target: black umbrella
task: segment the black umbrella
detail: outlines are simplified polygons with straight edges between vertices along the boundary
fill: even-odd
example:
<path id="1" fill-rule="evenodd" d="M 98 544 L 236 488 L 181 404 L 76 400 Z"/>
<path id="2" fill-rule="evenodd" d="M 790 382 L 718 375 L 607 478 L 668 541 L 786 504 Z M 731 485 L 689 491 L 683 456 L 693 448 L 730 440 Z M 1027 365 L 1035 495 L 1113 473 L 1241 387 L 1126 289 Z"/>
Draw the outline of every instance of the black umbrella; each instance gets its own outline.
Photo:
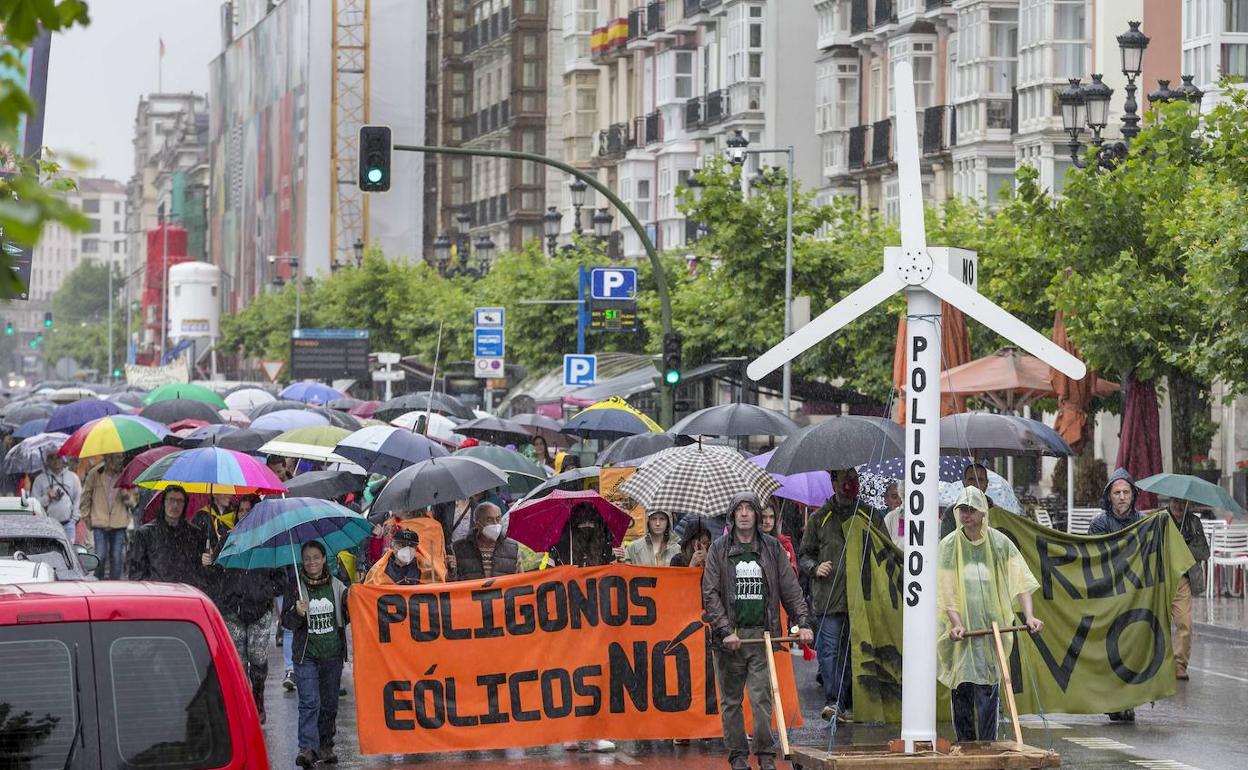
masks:
<path id="1" fill-rule="evenodd" d="M 580 491 L 585 489 L 585 479 L 597 479 L 600 475 L 600 466 L 588 466 L 578 468 L 550 477 L 527 493 L 519 500 L 515 504 L 528 500 L 543 497 L 556 489 L 562 489 L 568 491 Z"/>
<path id="2" fill-rule="evenodd" d="M 472 411 L 457 399 L 444 393 L 434 393 L 421 392 L 407 394 L 382 403 L 374 413 L 374 419 L 390 421 L 410 411 L 430 411 L 469 420 L 475 417 Z"/>
<path id="3" fill-rule="evenodd" d="M 293 409 L 305 409 L 308 405 L 302 402 L 285 399 L 278 399 L 274 401 L 260 405 L 251 410 L 248 414 L 253 421 L 259 417 L 274 411 Z"/>
<path id="4" fill-rule="evenodd" d="M 700 410 L 689 415 L 672 426 L 669 432 L 673 434 L 693 436 L 704 435 L 729 437 L 762 435 L 777 436 L 788 436 L 800 430 L 799 426 L 781 412 L 746 403 L 731 403 Z"/>
<path id="5" fill-rule="evenodd" d="M 257 453 L 260 447 L 273 439 L 280 434 L 280 431 L 268 430 L 260 430 L 248 428 L 213 436 L 203 442 L 200 446 L 214 446 L 251 454 Z"/>
<path id="6" fill-rule="evenodd" d="M 338 411 L 347 412 L 364 402 L 362 400 L 348 397 L 348 398 L 335 399 L 331 400 L 326 404 L 327 408 Z"/>
<path id="7" fill-rule="evenodd" d="M 58 406 L 49 401 L 37 400 L 29 400 L 20 402 L 15 401 L 5 406 L 0 412 L 4 421 L 10 423 L 16 427 L 31 420 L 49 418 Z"/>
<path id="8" fill-rule="evenodd" d="M 677 437 L 671 433 L 644 433 L 617 439 L 605 448 L 598 456 L 597 460 L 600 465 L 607 465 L 616 464 L 649 456 L 657 452 L 675 447 L 677 443 Z"/>
<path id="9" fill-rule="evenodd" d="M 847 468 L 904 455 L 904 431 L 896 423 L 883 418 L 860 416 L 835 416 L 799 431 L 785 440 L 774 453 L 766 468 L 770 472 L 783 475 L 815 471 Z"/>
<path id="10" fill-rule="evenodd" d="M 383 513 L 397 511 L 419 510 L 431 505 L 467 498 L 484 491 L 507 486 L 508 478 L 505 473 L 488 462 L 465 456 L 453 456 L 432 459 L 405 468 L 391 478 L 371 506 L 371 513 Z"/>
<path id="11" fill-rule="evenodd" d="M 505 445 L 510 443 L 519 444 L 528 443 L 533 439 L 533 435 L 523 426 L 513 421 L 492 416 L 487 416 L 466 421 L 455 428 L 456 432 L 474 438 L 501 445 Z"/>
<path id="12" fill-rule="evenodd" d="M 198 400 L 186 398 L 175 398 L 155 402 L 143 408 L 139 416 L 167 425 L 186 419 L 201 420 L 210 424 L 219 424 L 223 422 L 216 408 L 209 404 Z"/>
<path id="13" fill-rule="evenodd" d="M 128 407 L 143 407 L 145 393 L 141 392 L 128 391 L 110 394 L 107 398 L 111 402 Z"/>
<path id="14" fill-rule="evenodd" d="M 307 411 L 311 411 L 323 415 L 329 420 L 330 425 L 342 428 L 351 431 L 356 431 L 363 427 L 357 418 L 345 412 L 321 406 L 307 406 Z"/>
<path id="15" fill-rule="evenodd" d="M 294 497 L 309 497 L 327 500 L 337 500 L 348 494 L 359 493 L 363 490 L 366 478 L 346 471 L 323 470 L 306 472 L 296 476 L 286 483 L 288 495 Z"/>
<path id="16" fill-rule="evenodd" d="M 569 447 L 573 442 L 572 438 L 562 432 L 562 423 L 547 416 L 534 413 L 524 413 L 511 416 L 510 420 L 524 427 L 535 436 L 541 436 L 550 446 Z"/>
<path id="17" fill-rule="evenodd" d="M 1073 452 L 1069 446 L 1054 429 L 1041 422 L 1011 415 L 987 413 L 962 413 L 943 417 L 940 421 L 941 449 L 968 452 L 976 456 L 1070 456 Z"/>

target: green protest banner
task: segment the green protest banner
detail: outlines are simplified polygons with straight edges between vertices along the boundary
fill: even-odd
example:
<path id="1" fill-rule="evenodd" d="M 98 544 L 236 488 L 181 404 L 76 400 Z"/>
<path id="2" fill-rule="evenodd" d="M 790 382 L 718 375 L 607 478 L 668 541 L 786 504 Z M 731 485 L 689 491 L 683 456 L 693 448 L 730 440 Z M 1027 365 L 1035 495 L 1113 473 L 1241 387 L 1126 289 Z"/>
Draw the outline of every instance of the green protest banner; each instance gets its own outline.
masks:
<path id="1" fill-rule="evenodd" d="M 1155 514 L 1120 532 L 1103 536 L 1077 536 L 1043 527 L 1030 520 L 994 508 L 987 522 L 1013 540 L 1041 587 L 1033 595 L 1035 615 L 1046 624 L 1040 635 L 1021 635 L 1010 657 L 1012 684 L 1021 713 L 1095 714 L 1121 710 L 1173 695 L 1176 687 L 1172 653 L 1170 605 L 1179 580 L 1195 561 L 1169 516 Z M 860 516 L 849 523 L 847 539 L 847 574 L 860 576 L 848 586 L 855 718 L 869 723 L 901 720 L 902 554 L 887 535 Z M 941 718 L 948 718 L 948 692 L 942 685 L 938 695 Z"/>

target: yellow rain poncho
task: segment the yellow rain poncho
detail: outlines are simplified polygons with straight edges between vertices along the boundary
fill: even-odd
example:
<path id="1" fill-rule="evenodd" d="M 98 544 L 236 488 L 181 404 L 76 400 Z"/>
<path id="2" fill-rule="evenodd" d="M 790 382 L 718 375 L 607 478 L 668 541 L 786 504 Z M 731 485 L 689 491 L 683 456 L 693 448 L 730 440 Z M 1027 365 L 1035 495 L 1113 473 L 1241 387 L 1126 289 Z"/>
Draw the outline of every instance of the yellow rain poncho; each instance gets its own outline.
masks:
<path id="1" fill-rule="evenodd" d="M 984 523 L 980 540 L 969 540 L 961 526 L 941 540 L 939 547 L 937 596 L 938 604 L 938 679 L 951 689 L 964 682 L 986 685 L 999 684 L 1000 678 L 992 635 L 972 637 L 955 642 L 949 638 L 950 622 L 946 610 L 953 609 L 958 612 L 966 631 L 990 628 L 994 619 L 1002 627 L 1015 625 L 1016 596 L 1036 590 L 1039 586 L 1014 543 L 1002 533 Z M 1013 634 L 1002 634 L 1007 660 L 1012 648 Z"/>

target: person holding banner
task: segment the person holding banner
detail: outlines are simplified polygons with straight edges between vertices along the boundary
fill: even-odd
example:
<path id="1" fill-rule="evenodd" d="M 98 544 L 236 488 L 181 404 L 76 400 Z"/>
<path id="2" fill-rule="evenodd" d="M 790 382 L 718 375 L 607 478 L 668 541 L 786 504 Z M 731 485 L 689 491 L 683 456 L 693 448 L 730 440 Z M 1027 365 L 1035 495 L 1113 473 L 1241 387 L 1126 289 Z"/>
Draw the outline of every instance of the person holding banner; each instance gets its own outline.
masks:
<path id="1" fill-rule="evenodd" d="M 813 640 L 807 606 L 788 556 L 777 539 L 760 531 L 762 507 L 752 494 L 744 493 L 735 497 L 729 507 L 730 530 L 712 544 L 706 557 L 702 585 L 704 611 L 716 643 L 714 651 L 721 719 L 732 770 L 749 770 L 750 744 L 745 731 L 742 701 L 747 691 L 753 716 L 753 748 L 760 770 L 775 769 L 776 740 L 771 729 L 773 705 L 766 650 L 758 642 L 768 630 L 775 637 L 785 636 L 781 620 L 781 607 L 799 628 L 799 641 L 809 645 Z"/>
<path id="2" fill-rule="evenodd" d="M 347 654 L 346 628 L 349 623 L 347 599 L 348 588 L 329 572 L 325 547 L 318 541 L 308 541 L 301 548 L 302 561 L 293 580 L 288 583 L 283 599 L 282 626 L 293 631 L 292 651 L 299 704 L 297 766 L 311 769 L 316 763 L 333 764 L 338 760 L 333 750 L 342 670 Z"/>
<path id="3" fill-rule="evenodd" d="M 985 524 L 990 505 L 984 493 L 973 485 L 964 487 L 953 507 L 959 527 L 940 541 L 937 592 L 941 629 L 937 643 L 939 680 L 950 688 L 955 731 L 958 741 L 992 741 L 996 739 L 1001 675 L 994 653 L 995 641 L 992 635 L 966 636 L 967 632 L 991 628 L 994 621 L 1002 627 L 1014 626 L 1014 603 L 1021 607 L 1029 632 L 1038 633 L 1044 624 L 1034 616 L 1031 593 L 1040 587 L 1014 543 L 1003 533 Z M 1001 639 L 1008 659 L 1013 642 L 1013 636 L 1005 633 Z"/>

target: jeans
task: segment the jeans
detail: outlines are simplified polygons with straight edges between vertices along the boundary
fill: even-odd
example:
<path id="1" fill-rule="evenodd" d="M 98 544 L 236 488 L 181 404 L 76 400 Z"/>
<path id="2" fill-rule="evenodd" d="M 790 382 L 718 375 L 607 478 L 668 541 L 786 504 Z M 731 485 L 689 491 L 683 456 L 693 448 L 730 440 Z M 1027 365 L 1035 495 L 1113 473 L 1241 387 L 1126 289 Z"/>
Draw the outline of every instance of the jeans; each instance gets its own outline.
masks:
<path id="1" fill-rule="evenodd" d="M 999 691 L 997 685 L 985 685 L 963 682 L 951 691 L 951 696 L 954 726 L 958 741 L 994 741 L 997 737 L 997 726 L 999 706 Z"/>
<path id="2" fill-rule="evenodd" d="M 852 673 L 850 669 L 849 644 L 849 623 L 847 614 L 839 613 L 819 616 L 815 634 L 815 649 L 825 694 L 825 705 L 834 705 L 844 708 L 848 707 L 850 684 Z"/>
<path id="3" fill-rule="evenodd" d="M 282 639 L 282 650 L 284 665 L 284 671 L 293 671 L 294 667 L 293 660 L 293 632 L 292 630 L 281 627 Z M 284 606 L 284 597 L 278 597 L 277 602 L 277 615 L 280 625 L 280 619 Z"/>
<path id="4" fill-rule="evenodd" d="M 126 529 L 115 529 L 93 528 L 94 544 L 95 552 L 100 561 L 95 573 L 97 579 L 105 579 L 105 566 L 108 566 L 109 579 L 120 580 L 122 575 L 123 555 L 126 539 Z"/>
<path id="5" fill-rule="evenodd" d="M 295 678 L 298 696 L 298 745 L 300 750 L 309 749 L 317 750 L 323 747 L 332 747 L 334 742 L 341 678 L 344 662 L 341 657 L 326 659 L 305 656 L 303 661 L 294 665 Z"/>
<path id="6" fill-rule="evenodd" d="M 748 694 L 753 720 L 753 748 L 756 756 L 774 759 L 776 741 L 771 729 L 773 707 L 766 653 L 761 644 L 744 644 L 735 651 L 719 648 L 714 651 L 721 719 L 730 765 L 741 770 L 748 770 L 750 747 L 745 730 L 742 702 L 744 696 Z M 762 629 L 738 629 L 737 633 L 743 639 L 762 637 Z"/>
<path id="7" fill-rule="evenodd" d="M 72 520 L 63 523 L 66 536 L 72 550 L 76 540 L 77 520 Z"/>

